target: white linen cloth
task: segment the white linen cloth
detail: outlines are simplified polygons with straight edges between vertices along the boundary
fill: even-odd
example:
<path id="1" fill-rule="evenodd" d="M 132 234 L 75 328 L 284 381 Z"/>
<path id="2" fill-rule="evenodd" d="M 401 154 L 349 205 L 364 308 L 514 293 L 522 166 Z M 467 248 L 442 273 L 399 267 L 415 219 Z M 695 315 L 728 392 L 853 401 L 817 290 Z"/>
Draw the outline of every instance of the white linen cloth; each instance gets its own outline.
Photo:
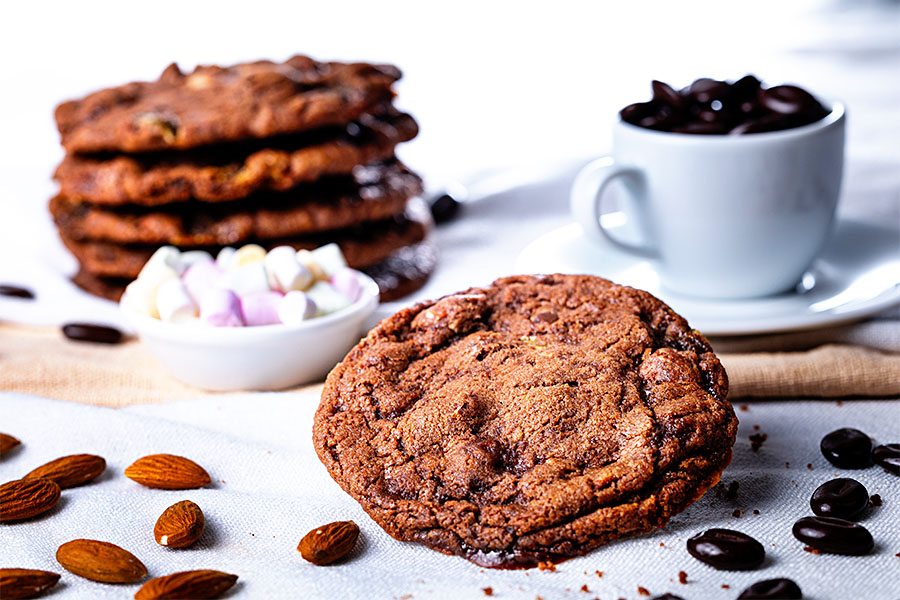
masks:
<path id="1" fill-rule="evenodd" d="M 660 531 L 611 544 L 557 566 L 556 572 L 491 570 L 415 545 L 396 541 L 379 528 L 329 476 L 311 446 L 311 423 L 318 399 L 314 393 L 271 393 L 210 398 L 170 404 L 106 409 L 13 394 L 0 394 L 0 430 L 17 436 L 23 443 L 0 462 L 0 481 L 9 481 L 54 458 L 75 453 L 96 453 L 107 459 L 107 471 L 93 483 L 64 491 L 56 509 L 31 521 L 1 525 L 0 566 L 45 569 L 64 575 L 53 598 L 129 598 L 139 587 L 94 583 L 63 571 L 54 559 L 57 546 L 76 538 L 98 539 L 123 546 L 145 563 L 151 577 L 188 569 L 211 568 L 237 574 L 241 578 L 229 598 L 480 598 L 488 586 L 497 598 L 639 598 L 638 585 L 655 595 L 670 592 L 689 599 L 732 599 L 754 581 L 785 576 L 798 582 L 808 600 L 859 598 L 890 600 L 896 596 L 900 565 L 900 478 L 877 467 L 858 471 L 837 470 L 819 453 L 818 442 L 825 433 L 844 426 L 858 427 L 882 443 L 897 441 L 897 404 L 889 401 L 771 402 L 752 404 L 736 411 L 741 421 L 733 462 L 723 474 L 722 486 L 738 481 L 737 499 L 729 500 L 711 491 Z M 794 520 L 812 513 L 807 502 L 815 487 L 837 476 L 854 477 L 885 502 L 860 521 L 875 538 L 875 551 L 864 557 L 808 554 L 790 532 Z M 733 528 L 751 535 L 763 543 L 768 556 L 762 569 L 746 572 L 717 571 L 694 559 L 685 551 L 685 541 L 696 532 L 715 527 Z M 168 491 L 144 488 L 124 476 L 122 471 L 140 456 L 163 452 L 187 456 L 206 468 L 214 483 L 200 490 Z M 352 518 L 363 532 L 350 558 L 332 566 L 318 567 L 304 561 L 295 549 L 303 535 L 324 523 Z M 157 546 L 151 530 L 163 509 L 185 498 L 199 503 L 207 519 L 206 531 L 193 549 L 173 550 Z M 751 451 L 748 435 L 764 432 L 768 437 L 758 452 Z M 688 584 L 679 584 L 679 571 L 687 572 Z"/>

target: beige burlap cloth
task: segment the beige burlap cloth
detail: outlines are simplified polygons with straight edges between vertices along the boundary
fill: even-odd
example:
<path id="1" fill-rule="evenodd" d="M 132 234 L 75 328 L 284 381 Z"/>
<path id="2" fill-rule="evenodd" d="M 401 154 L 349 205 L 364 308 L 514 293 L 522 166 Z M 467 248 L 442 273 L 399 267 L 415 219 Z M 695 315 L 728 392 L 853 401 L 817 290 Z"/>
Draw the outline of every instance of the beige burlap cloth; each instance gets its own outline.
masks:
<path id="1" fill-rule="evenodd" d="M 90 404 L 114 407 L 144 403 L 156 403 L 202 396 L 210 393 L 183 385 L 169 376 L 141 344 L 133 340 L 115 346 L 69 341 L 54 327 L 34 327 L 0 323 L 0 391 L 13 391 Z M 719 353 L 730 378 L 730 398 L 781 398 L 804 397 L 841 398 L 864 397 L 900 397 L 900 353 L 886 352 L 850 344 L 825 344 L 806 351 Z"/>

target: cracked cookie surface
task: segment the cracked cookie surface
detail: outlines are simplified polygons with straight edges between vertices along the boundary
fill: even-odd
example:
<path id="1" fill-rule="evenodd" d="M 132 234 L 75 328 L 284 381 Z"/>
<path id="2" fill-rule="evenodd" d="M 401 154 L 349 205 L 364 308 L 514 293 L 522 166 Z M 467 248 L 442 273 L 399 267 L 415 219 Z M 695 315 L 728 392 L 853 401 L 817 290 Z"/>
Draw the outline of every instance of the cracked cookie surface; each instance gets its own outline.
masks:
<path id="1" fill-rule="evenodd" d="M 591 276 L 552 275 L 512 277 L 404 310 L 381 322 L 328 376 L 313 427 L 314 447 L 333 478 L 393 537 L 465 557 L 483 566 L 513 568 L 578 556 L 614 539 L 657 529 L 714 485 L 730 460 L 738 422 L 727 399 L 727 377 L 706 339 L 652 295 Z"/>

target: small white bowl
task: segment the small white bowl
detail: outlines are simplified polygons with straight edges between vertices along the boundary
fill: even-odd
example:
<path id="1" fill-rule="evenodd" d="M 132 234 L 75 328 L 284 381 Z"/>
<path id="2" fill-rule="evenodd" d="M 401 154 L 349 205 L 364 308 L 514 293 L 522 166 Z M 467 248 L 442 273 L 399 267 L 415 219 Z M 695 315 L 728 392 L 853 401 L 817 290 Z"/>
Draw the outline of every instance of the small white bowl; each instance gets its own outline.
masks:
<path id="1" fill-rule="evenodd" d="M 163 321 L 129 310 L 124 295 L 119 304 L 124 317 L 159 361 L 174 377 L 192 386 L 216 391 L 257 390 L 275 390 L 323 379 L 363 335 L 363 324 L 378 306 L 379 286 L 369 277 L 361 273 L 362 292 L 358 300 L 342 310 L 293 325 L 282 324 L 231 328 L 178 324 Z"/>

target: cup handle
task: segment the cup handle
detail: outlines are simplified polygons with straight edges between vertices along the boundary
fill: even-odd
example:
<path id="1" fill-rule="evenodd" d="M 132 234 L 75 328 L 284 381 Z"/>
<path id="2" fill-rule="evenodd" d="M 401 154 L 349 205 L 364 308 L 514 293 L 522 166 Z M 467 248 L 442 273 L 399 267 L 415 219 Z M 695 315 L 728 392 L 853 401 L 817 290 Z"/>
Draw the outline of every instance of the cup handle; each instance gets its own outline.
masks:
<path id="1" fill-rule="evenodd" d="M 647 258 L 654 258 L 658 256 L 658 251 L 648 244 L 633 244 L 619 240 L 603 227 L 601 220 L 601 207 L 603 194 L 608 184 L 616 178 L 622 178 L 627 193 L 637 202 L 643 202 L 644 178 L 643 172 L 639 167 L 616 164 L 611 157 L 604 157 L 591 162 L 582 169 L 576 177 L 571 190 L 570 207 L 574 217 L 589 236 L 606 240 L 621 250 Z"/>

